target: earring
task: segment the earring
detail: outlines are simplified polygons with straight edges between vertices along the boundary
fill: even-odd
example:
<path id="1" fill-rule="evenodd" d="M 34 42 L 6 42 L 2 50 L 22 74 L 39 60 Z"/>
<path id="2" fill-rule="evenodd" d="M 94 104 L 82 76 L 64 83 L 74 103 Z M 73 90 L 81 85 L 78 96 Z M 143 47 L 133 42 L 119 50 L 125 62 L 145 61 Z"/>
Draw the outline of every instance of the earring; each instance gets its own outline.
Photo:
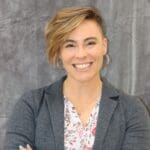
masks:
<path id="1" fill-rule="evenodd" d="M 107 53 L 104 57 L 104 67 L 110 64 L 110 57 Z"/>
<path id="2" fill-rule="evenodd" d="M 59 69 L 63 69 L 63 64 L 61 59 L 59 57 L 56 64 L 56 67 Z"/>

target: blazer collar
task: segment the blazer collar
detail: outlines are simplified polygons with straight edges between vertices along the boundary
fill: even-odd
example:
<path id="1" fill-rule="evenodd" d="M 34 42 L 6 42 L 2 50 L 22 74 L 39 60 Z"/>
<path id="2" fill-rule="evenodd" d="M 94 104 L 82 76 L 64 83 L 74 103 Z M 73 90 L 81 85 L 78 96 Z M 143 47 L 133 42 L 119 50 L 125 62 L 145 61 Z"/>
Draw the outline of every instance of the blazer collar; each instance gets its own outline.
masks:
<path id="1" fill-rule="evenodd" d="M 63 91 L 63 83 L 66 78 L 66 76 L 60 80 L 45 89 L 45 99 L 47 103 L 53 128 L 54 135 L 55 139 L 56 147 L 57 150 L 64 150 L 64 99 L 62 89 Z M 110 120 L 117 105 L 119 98 L 119 94 L 115 88 L 108 83 L 106 79 L 103 78 L 102 81 L 103 81 L 102 96 L 100 104 L 99 115 L 98 119 L 97 124 L 96 136 L 94 144 L 94 150 L 101 149 L 103 144 L 104 139 L 109 125 Z"/>

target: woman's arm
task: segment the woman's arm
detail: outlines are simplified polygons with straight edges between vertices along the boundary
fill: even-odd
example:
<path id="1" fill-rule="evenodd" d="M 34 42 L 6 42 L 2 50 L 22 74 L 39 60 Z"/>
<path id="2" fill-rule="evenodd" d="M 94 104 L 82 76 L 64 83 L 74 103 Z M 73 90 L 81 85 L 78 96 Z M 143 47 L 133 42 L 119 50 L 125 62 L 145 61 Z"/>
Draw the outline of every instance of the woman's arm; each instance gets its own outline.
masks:
<path id="1" fill-rule="evenodd" d="M 8 121 L 6 134 L 4 144 L 4 149 L 7 150 L 15 150 L 19 149 L 19 145 L 26 146 L 24 145 L 30 144 L 33 149 L 33 150 L 35 149 L 34 146 L 35 121 L 34 104 L 32 93 L 22 96 L 21 98 L 17 103 Z"/>
<path id="2" fill-rule="evenodd" d="M 122 150 L 150 150 L 150 116 L 149 116 L 147 111 L 143 104 L 139 101 L 141 100 L 134 100 L 137 102 L 133 109 L 132 113 L 128 114 L 126 126 L 126 133 L 124 138 L 124 142 L 122 148 Z M 131 108 L 130 111 L 131 113 Z"/>

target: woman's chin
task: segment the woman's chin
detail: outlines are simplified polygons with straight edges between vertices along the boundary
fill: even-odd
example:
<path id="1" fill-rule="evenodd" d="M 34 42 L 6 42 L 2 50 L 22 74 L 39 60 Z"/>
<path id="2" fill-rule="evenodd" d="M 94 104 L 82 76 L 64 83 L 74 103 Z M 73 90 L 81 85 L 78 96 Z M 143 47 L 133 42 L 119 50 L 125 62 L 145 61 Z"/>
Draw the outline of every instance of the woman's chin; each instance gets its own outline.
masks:
<path id="1" fill-rule="evenodd" d="M 92 81 L 97 78 L 98 79 L 99 79 L 99 75 L 97 76 L 89 74 L 80 74 L 78 75 L 77 75 L 73 77 L 75 81 L 82 83 L 86 83 Z"/>

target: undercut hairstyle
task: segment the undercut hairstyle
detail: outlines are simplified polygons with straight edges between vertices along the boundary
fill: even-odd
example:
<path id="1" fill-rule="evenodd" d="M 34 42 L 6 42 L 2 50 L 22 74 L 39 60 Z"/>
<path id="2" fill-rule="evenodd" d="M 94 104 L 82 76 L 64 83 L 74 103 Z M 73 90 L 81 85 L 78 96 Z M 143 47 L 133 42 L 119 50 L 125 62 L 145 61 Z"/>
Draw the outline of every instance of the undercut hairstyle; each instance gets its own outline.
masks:
<path id="1" fill-rule="evenodd" d="M 105 24 L 100 12 L 95 8 L 93 7 L 66 7 L 68 8 L 64 8 L 57 12 L 53 18 L 48 22 L 45 28 L 45 38 L 46 40 L 47 52 L 49 63 L 56 65 L 59 65 L 60 61 L 59 57 L 60 49 L 71 32 L 79 26 L 83 21 L 88 20 L 92 20 L 96 22 L 100 28 L 101 32 L 102 32 L 103 36 L 106 36 L 106 31 Z"/>

